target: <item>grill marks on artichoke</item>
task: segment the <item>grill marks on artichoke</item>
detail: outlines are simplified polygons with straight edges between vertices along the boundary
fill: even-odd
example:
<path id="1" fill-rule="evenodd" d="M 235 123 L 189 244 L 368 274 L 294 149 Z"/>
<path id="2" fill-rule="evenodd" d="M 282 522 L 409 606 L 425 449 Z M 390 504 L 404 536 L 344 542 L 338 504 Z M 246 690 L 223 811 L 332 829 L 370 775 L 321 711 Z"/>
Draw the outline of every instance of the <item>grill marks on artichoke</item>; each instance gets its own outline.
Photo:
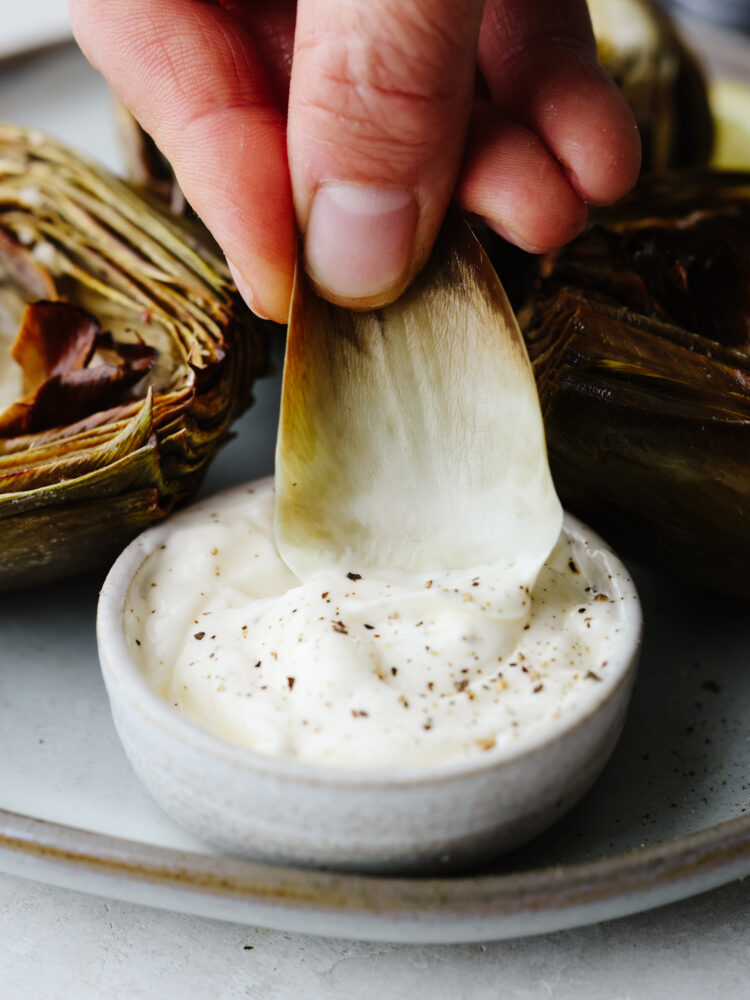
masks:
<path id="1" fill-rule="evenodd" d="M 39 368 L 44 377 L 20 391 L 19 369 L 9 358 L 0 364 L 0 458 L 0 543 L 9 556 L 0 567 L 0 587 L 70 572 L 104 560 L 135 533 L 195 491 L 210 460 L 226 437 L 230 423 L 251 401 L 252 378 L 265 367 L 265 340 L 239 299 L 223 260 L 202 230 L 161 210 L 105 171 L 41 134 L 0 124 L 0 337 L 9 345 L 23 323 L 24 372 Z M 78 345 L 80 357 L 60 370 L 34 358 L 34 337 L 29 338 L 30 324 L 84 324 L 85 314 L 93 325 Z M 86 520 L 77 516 L 80 504 L 99 506 Z M 24 306 L 48 299 L 48 305 L 33 305 L 24 318 Z M 32 530 L 34 510 L 43 529 Z M 118 508 L 115 520 L 104 511 Z"/>

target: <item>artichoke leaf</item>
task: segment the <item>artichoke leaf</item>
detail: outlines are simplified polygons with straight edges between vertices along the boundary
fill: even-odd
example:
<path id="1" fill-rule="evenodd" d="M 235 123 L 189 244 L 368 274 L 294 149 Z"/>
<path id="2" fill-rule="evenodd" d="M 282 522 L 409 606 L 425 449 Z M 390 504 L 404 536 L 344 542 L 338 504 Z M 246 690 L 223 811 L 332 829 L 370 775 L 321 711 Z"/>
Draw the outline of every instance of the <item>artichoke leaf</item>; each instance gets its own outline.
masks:
<path id="1" fill-rule="evenodd" d="M 17 463 L 13 466 L 4 466 L 0 474 L 0 510 L 7 494 L 47 486 L 77 478 L 95 470 L 105 468 L 129 454 L 137 451 L 147 444 L 152 448 L 156 448 L 156 440 L 153 436 L 153 416 L 152 395 L 150 391 L 135 416 L 112 438 L 87 449 L 83 448 L 69 449 L 55 456 L 44 452 L 37 463 Z"/>
<path id="2" fill-rule="evenodd" d="M 106 467 L 96 468 L 78 476 L 73 480 L 61 480 L 45 486 L 0 494 L 0 523 L 7 518 L 54 503 L 58 505 L 98 498 L 108 498 L 146 488 L 156 489 L 157 496 L 168 495 L 160 464 L 160 458 L 156 438 L 152 437 L 145 445 L 114 461 Z"/>
<path id="3" fill-rule="evenodd" d="M 2 521 L 3 558 L 0 564 L 0 588 L 8 589 L 18 585 L 19 579 L 38 582 L 58 575 L 56 568 L 61 565 L 75 565 L 78 572 L 91 569 L 116 555 L 130 539 L 165 514 L 156 489 L 148 488 L 121 496 L 110 497 L 104 505 L 98 499 L 81 502 L 76 497 L 73 503 L 50 507 L 38 506 Z M 60 531 L 60 522 L 66 526 L 66 531 Z"/>
<path id="4" fill-rule="evenodd" d="M 70 421 L 107 408 L 132 386 L 141 380 L 153 365 L 157 351 L 144 343 L 117 344 L 109 333 L 102 333 L 96 319 L 82 310 L 61 302 L 40 302 L 26 307 L 20 331 L 11 349 L 11 355 L 23 371 L 24 386 L 30 394 L 0 413 L 0 436 L 9 437 L 45 429 L 58 423 L 60 412 Z"/>
<path id="5" fill-rule="evenodd" d="M 42 301 L 26 307 L 19 332 L 10 350 L 11 356 L 20 366 L 23 372 L 24 390 L 29 393 L 34 393 L 50 378 L 85 366 L 93 350 L 99 325 L 95 318 L 81 310 L 64 303 Z"/>
<path id="6" fill-rule="evenodd" d="M 549 472 L 537 391 L 521 334 L 499 279 L 476 239 L 457 215 L 446 222 L 428 264 L 413 286 L 394 304 L 372 312 L 350 312 L 319 299 L 298 267 L 290 317 L 276 458 L 276 542 L 283 559 L 301 579 L 328 565 L 379 567 L 414 572 L 464 568 L 496 562 L 515 568 L 522 587 L 533 579 L 560 535 L 562 513 Z"/>

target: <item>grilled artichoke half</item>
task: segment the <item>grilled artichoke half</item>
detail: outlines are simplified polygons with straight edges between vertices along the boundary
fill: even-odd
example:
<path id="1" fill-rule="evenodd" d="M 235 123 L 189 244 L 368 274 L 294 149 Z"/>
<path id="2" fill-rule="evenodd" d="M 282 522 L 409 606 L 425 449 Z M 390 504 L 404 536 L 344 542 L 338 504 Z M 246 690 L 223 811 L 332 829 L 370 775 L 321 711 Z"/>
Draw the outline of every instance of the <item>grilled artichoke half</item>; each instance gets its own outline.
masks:
<path id="1" fill-rule="evenodd" d="M 717 588 L 750 596 L 750 233 L 750 173 L 692 173 L 644 181 L 633 194 L 568 247 L 544 259 L 540 281 L 520 317 L 537 379 L 545 421 L 552 471 L 563 502 L 645 559 L 685 571 Z"/>
<path id="2" fill-rule="evenodd" d="M 128 186 L 44 135 L 9 125 L 0 125 L 0 341 L 0 585 L 4 588 L 36 582 L 91 567 L 111 557 L 133 535 L 193 493 L 236 416 L 250 403 L 252 379 L 265 365 L 265 337 L 242 306 L 223 261 L 199 242 L 187 225 L 148 204 Z"/>
<path id="3" fill-rule="evenodd" d="M 588 0 L 600 61 L 617 83 L 634 112 L 642 137 L 644 170 L 660 171 L 672 167 L 700 166 L 708 164 L 713 144 L 713 122 L 708 99 L 706 82 L 699 64 L 680 38 L 674 23 L 666 13 L 649 0 Z"/>

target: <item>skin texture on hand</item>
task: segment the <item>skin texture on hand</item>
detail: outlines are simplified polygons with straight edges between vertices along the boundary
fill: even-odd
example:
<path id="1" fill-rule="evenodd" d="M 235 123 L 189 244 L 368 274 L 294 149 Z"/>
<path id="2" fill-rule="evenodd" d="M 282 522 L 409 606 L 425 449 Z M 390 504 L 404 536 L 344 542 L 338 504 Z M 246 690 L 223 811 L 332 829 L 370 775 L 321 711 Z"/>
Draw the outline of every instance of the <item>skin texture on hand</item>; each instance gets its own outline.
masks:
<path id="1" fill-rule="evenodd" d="M 637 179 L 641 149 L 633 116 L 613 83 L 599 68 L 585 0 L 266 0 L 69 0 L 77 42 L 172 163 L 183 191 L 223 249 L 247 303 L 262 316 L 286 322 L 297 246 L 297 226 L 303 232 L 305 265 L 322 295 L 351 308 L 369 308 L 394 300 L 424 265 L 452 194 L 464 209 L 481 216 L 502 235 L 526 249 L 541 253 L 571 240 L 585 224 L 587 204 L 606 204 L 625 194 Z"/>

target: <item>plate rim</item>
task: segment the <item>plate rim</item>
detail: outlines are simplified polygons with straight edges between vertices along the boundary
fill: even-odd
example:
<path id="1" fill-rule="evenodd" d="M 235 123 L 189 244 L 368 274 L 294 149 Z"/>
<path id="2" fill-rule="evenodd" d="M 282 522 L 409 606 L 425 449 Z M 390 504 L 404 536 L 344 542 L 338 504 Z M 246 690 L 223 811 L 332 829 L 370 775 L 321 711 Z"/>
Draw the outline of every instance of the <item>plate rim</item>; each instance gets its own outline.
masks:
<path id="1" fill-rule="evenodd" d="M 278 929 L 370 940 L 430 943 L 494 940 L 584 925 L 654 908 L 750 875 L 750 813 L 659 843 L 592 860 L 507 873 L 424 878 L 363 875 L 270 865 L 212 853 L 203 854 L 95 832 L 0 809 L 0 871 L 99 895 L 226 920 L 260 924 Z"/>

